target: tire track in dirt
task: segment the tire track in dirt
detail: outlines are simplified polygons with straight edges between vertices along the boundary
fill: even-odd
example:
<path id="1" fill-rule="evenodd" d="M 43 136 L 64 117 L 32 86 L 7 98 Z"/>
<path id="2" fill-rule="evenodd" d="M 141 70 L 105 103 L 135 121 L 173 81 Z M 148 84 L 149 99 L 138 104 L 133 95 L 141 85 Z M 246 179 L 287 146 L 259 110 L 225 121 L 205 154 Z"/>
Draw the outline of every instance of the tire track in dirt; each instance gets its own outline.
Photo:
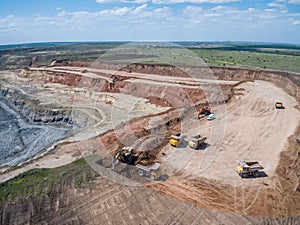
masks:
<path id="1" fill-rule="evenodd" d="M 290 129 L 283 130 L 288 125 L 294 125 L 298 122 L 290 123 L 289 116 L 299 115 L 294 107 L 296 106 L 296 101 L 279 89 L 268 83 L 261 81 L 255 81 L 250 87 L 250 92 L 245 92 L 245 96 L 239 96 L 236 103 L 233 99 L 229 106 L 226 118 L 230 128 L 231 123 L 235 123 L 247 134 L 248 141 L 242 134 L 239 129 L 227 129 L 225 140 L 221 154 L 217 160 L 231 157 L 232 162 L 238 159 L 247 159 L 252 160 L 261 158 L 263 165 L 267 167 L 269 177 L 257 179 L 242 179 L 233 171 L 232 175 L 227 172 L 229 168 L 224 168 L 225 174 L 216 173 L 217 169 L 216 164 L 208 171 L 204 173 L 197 173 L 198 167 L 199 158 L 194 153 L 185 168 L 163 183 L 153 184 L 151 188 L 175 197 L 181 199 L 193 202 L 200 207 L 223 209 L 230 211 L 234 211 L 246 215 L 288 215 L 287 204 L 290 201 L 278 190 L 286 190 L 280 181 L 276 182 L 278 176 L 273 172 L 278 161 L 280 152 L 284 150 L 287 141 L 283 138 L 291 135 L 294 131 Z M 278 95 L 283 95 L 288 109 L 282 110 L 276 110 L 274 106 L 274 98 Z M 262 99 L 258 98 L 258 94 L 263 93 L 264 88 L 269 88 L 268 95 L 264 95 Z M 228 151 L 226 148 L 237 149 L 235 155 L 232 154 L 225 157 Z M 244 125 L 238 124 L 237 118 L 241 118 L 244 122 Z M 270 201 L 269 193 L 272 193 L 275 202 Z M 269 164 L 273 166 L 272 171 L 268 168 Z M 276 139 L 277 148 L 273 145 Z M 246 88 L 248 83 L 241 85 Z M 222 175 L 223 180 L 216 176 Z M 258 90 L 252 90 L 257 86 Z M 298 116 L 295 121 L 299 121 Z M 205 151 L 210 151 L 208 147 Z M 277 134 L 279 128 L 281 131 Z M 224 176 L 227 173 L 229 177 Z M 235 104 L 239 104 L 237 108 Z"/>

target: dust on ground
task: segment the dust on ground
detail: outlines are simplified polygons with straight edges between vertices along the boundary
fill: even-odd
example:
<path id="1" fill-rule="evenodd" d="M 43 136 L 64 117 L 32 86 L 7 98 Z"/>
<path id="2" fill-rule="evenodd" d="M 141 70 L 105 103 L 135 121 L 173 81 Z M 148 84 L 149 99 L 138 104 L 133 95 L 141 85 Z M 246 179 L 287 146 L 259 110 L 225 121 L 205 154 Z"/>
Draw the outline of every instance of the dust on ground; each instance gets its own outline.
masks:
<path id="1" fill-rule="evenodd" d="M 95 84 L 89 91 L 79 87 L 74 91 L 72 85 L 65 82 L 58 93 L 74 93 L 78 95 L 75 101 L 82 112 L 87 115 L 94 115 L 94 104 L 103 111 L 108 108 L 107 113 L 102 113 L 97 125 L 85 128 L 72 137 L 59 144 L 55 152 L 9 173 L 1 174 L 1 181 L 6 180 L 22 172 L 33 168 L 52 167 L 58 166 L 76 159 L 85 154 L 104 152 L 109 158 L 119 148 L 136 142 L 157 130 L 157 135 L 163 134 L 164 140 L 160 142 L 161 146 L 155 152 L 153 160 L 161 163 L 164 173 L 169 175 L 168 180 L 147 184 L 149 188 L 177 199 L 181 202 L 190 202 L 201 208 L 231 211 L 239 214 L 257 216 L 282 216 L 297 215 L 299 211 L 299 192 L 297 191 L 299 180 L 294 171 L 298 169 L 297 164 L 298 145 L 292 146 L 291 139 L 299 129 L 298 127 L 300 118 L 298 106 L 300 100 L 286 92 L 291 92 L 276 86 L 270 81 L 255 80 L 248 76 L 234 80 L 219 81 L 203 79 L 192 80 L 178 76 L 170 77 L 144 73 L 94 69 L 86 68 L 89 72 L 82 73 L 83 68 L 73 68 L 67 67 L 34 69 L 35 74 L 51 72 L 51 76 L 58 71 L 60 78 L 54 82 L 60 82 L 61 73 L 72 74 L 85 77 L 82 84 Z M 227 94 L 214 102 L 212 109 L 217 118 L 212 121 L 197 118 L 197 105 L 205 104 L 206 100 L 203 91 L 207 87 L 216 83 L 227 90 Z M 238 160 L 252 160 L 257 161 L 264 166 L 265 176 L 260 178 L 241 179 L 235 171 Z M 196 134 L 200 134 L 207 137 L 207 148 L 200 150 L 192 150 L 187 145 L 188 139 Z M 179 148 L 170 147 L 167 143 L 170 134 L 179 130 L 183 133 L 184 140 Z M 182 118 L 183 114 L 177 115 L 179 110 L 172 111 L 172 107 L 185 106 L 191 102 L 195 105 Z M 126 77 L 119 85 L 108 86 L 104 89 L 100 88 L 111 82 L 111 74 Z M 276 110 L 274 106 L 275 100 L 284 102 L 285 109 Z M 194 97 L 190 100 L 186 100 L 187 89 Z M 113 115 L 117 122 L 103 121 Z M 236 86 L 239 82 L 251 78 L 253 82 L 244 82 Z M 50 85 L 52 93 L 56 89 Z M 201 91 L 197 91 L 198 86 L 202 86 Z M 113 195 L 120 196 L 117 190 Z M 179 88 L 185 92 L 175 91 Z M 103 143 L 104 149 L 98 144 Z M 68 104 L 74 105 L 74 100 Z M 116 109 L 118 114 L 112 114 Z M 175 120 L 169 120 L 173 115 Z M 285 180 L 281 177 L 288 175 Z M 66 105 L 69 97 L 64 101 Z"/>

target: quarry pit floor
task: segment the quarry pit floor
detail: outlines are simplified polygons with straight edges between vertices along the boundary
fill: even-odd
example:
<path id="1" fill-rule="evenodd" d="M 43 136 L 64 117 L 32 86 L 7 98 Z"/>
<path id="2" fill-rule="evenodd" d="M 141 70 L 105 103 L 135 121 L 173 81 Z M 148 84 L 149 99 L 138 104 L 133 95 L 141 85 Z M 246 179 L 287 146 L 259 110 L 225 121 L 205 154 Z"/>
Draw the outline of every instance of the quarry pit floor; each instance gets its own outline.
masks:
<path id="1" fill-rule="evenodd" d="M 182 134 L 183 140 L 177 149 L 160 141 L 157 146 L 155 161 L 160 163 L 163 173 L 169 177 L 163 181 L 146 182 L 141 185 L 161 194 L 173 197 L 189 207 L 190 202 L 198 207 L 213 210 L 225 210 L 243 215 L 260 216 L 284 216 L 289 213 L 283 209 L 292 193 L 284 197 L 281 193 L 284 188 L 277 172 L 283 152 L 288 151 L 290 137 L 296 134 L 300 121 L 299 100 L 271 82 L 260 80 L 224 80 L 201 78 L 195 79 L 165 76 L 135 72 L 117 71 L 76 67 L 47 67 L 30 69 L 25 76 L 18 72 L 9 77 L 3 72 L 6 82 L 11 84 L 15 83 L 25 90 L 24 85 L 31 85 L 36 91 L 33 95 L 43 104 L 48 104 L 71 107 L 78 123 L 87 123 L 84 128 L 73 128 L 73 135 L 53 144 L 50 148 L 56 150 L 32 161 L 14 170 L 2 173 L 0 179 L 3 182 L 23 172 L 36 168 L 52 168 L 70 163 L 77 159 L 90 154 L 97 154 L 111 156 L 120 146 L 135 145 L 141 138 L 140 130 L 148 130 L 147 136 L 155 135 L 167 140 L 173 130 L 168 128 L 165 122 L 171 116 L 182 117 L 174 129 Z M 264 168 L 264 177 L 243 179 L 234 171 L 239 160 L 258 161 Z M 198 119 L 197 106 L 211 102 L 213 98 L 212 110 L 217 118 L 209 122 L 206 118 Z M 189 138 L 198 134 L 207 137 L 207 146 L 200 150 L 194 150 L 187 145 Z M 79 76 L 81 81 L 72 84 L 48 78 L 46 73 L 61 73 L 67 76 Z M 299 181 L 297 176 L 291 172 L 288 187 L 296 191 Z M 284 103 L 285 109 L 276 109 L 274 105 L 277 100 Z M 159 132 L 151 133 L 153 127 L 157 127 L 163 125 Z M 119 80 L 111 86 L 112 76 L 117 76 Z M 185 117 L 181 116 L 186 106 L 190 110 Z M 122 194 L 116 186 L 115 197 Z M 221 101 L 230 94 L 230 101 Z M 128 192 L 132 187 L 124 187 Z M 96 193 L 101 192 L 101 188 L 97 188 Z M 138 199 L 144 198 L 140 193 Z M 93 84 L 99 81 L 99 86 Z M 87 117 L 92 118 L 87 122 Z M 133 137 L 129 138 L 128 133 Z M 84 115 L 84 119 L 79 116 Z"/>

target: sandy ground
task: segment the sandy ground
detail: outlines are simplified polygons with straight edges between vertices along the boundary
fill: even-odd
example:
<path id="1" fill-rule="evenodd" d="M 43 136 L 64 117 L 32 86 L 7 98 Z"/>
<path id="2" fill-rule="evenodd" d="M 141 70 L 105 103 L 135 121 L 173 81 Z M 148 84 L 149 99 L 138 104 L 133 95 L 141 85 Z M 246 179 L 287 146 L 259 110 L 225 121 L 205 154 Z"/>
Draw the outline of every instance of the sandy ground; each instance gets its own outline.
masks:
<path id="1" fill-rule="evenodd" d="M 184 138 L 179 148 L 174 148 L 168 145 L 161 150 L 159 158 L 163 171 L 168 177 L 167 181 L 153 182 L 147 187 L 166 194 L 158 197 L 150 207 L 144 194 L 143 187 L 135 187 L 128 195 L 124 201 L 116 202 L 125 197 L 123 193 L 124 186 L 118 188 L 115 183 L 109 187 L 109 191 L 103 192 L 101 177 L 95 192 L 92 190 L 89 198 L 82 197 L 82 208 L 85 213 L 92 212 L 93 216 L 98 215 L 106 222 L 110 218 L 121 220 L 119 215 L 112 214 L 121 206 L 126 210 L 130 200 L 131 206 L 135 206 L 135 199 L 139 199 L 142 206 L 147 208 L 144 212 L 150 214 L 147 224 L 153 224 L 154 219 L 159 224 L 162 220 L 164 224 L 191 224 L 194 220 L 196 224 L 210 224 L 214 222 L 224 222 L 223 218 L 212 219 L 217 215 L 221 216 L 226 214 L 212 211 L 216 208 L 239 213 L 228 219 L 229 223 L 235 221 L 247 224 L 239 214 L 250 215 L 269 215 L 269 208 L 278 207 L 278 215 L 289 215 L 284 204 L 279 204 L 281 194 L 269 193 L 269 188 L 277 188 L 278 183 L 274 183 L 275 171 L 279 161 L 279 155 L 287 148 L 289 136 L 293 135 L 300 121 L 299 110 L 295 108 L 297 104 L 297 100 L 289 95 L 282 89 L 269 82 L 257 81 L 247 82 L 235 87 L 236 91 L 234 96 L 227 105 L 211 105 L 217 119 L 208 122 L 205 118 L 198 120 L 196 111 L 192 117 L 184 118 L 181 123 L 181 130 Z M 87 115 L 93 116 L 95 105 L 99 113 L 98 123 L 83 130 L 67 140 L 72 143 L 65 143 L 59 147 L 57 151 L 11 172 L 0 175 L 0 181 L 5 181 L 22 172 L 35 168 L 51 168 L 66 164 L 81 157 L 80 146 L 93 149 L 98 139 L 87 139 L 98 135 L 112 128 L 116 128 L 119 123 L 140 116 L 162 112 L 168 108 L 155 107 L 144 99 L 118 94 L 110 93 L 105 96 L 87 95 L 82 89 L 82 95 L 75 99 L 78 108 Z M 245 179 L 240 178 L 235 171 L 238 160 L 245 160 L 258 161 L 264 168 L 267 177 Z M 185 89 L 191 80 L 176 79 L 171 82 L 157 75 L 154 80 L 153 75 L 135 74 L 130 73 L 136 77 L 127 82 L 167 86 L 182 85 Z M 179 199 L 180 210 L 174 209 L 170 220 L 164 220 L 165 216 L 153 211 L 154 209 L 164 211 L 164 206 L 155 207 L 161 198 L 166 199 L 169 195 Z M 188 139 L 196 134 L 200 134 L 207 137 L 207 148 L 200 150 L 190 149 L 187 145 Z M 194 206 L 208 208 L 207 215 L 203 220 L 197 215 L 203 211 Z M 275 109 L 274 104 L 276 100 L 284 103 L 285 109 Z M 252 211 L 256 203 L 264 209 L 260 212 Z M 190 206 L 194 217 L 192 221 L 186 211 Z M 104 200 L 98 203 L 98 197 L 92 193 L 98 193 Z M 132 213 L 127 213 L 133 222 L 136 210 Z M 95 78 L 100 76 L 90 73 L 84 73 L 90 77 Z M 207 81 L 198 79 L 197 84 L 202 85 Z M 53 85 L 49 93 L 54 91 L 57 86 Z M 227 82 L 223 84 L 235 84 L 237 81 Z M 233 191 L 229 193 L 227 187 L 232 187 Z M 89 102 L 81 101 L 88 96 Z M 82 74 L 79 70 L 75 68 L 75 73 Z M 119 72 L 125 76 L 130 75 L 125 72 Z M 149 189 L 144 189 L 148 192 L 157 193 Z M 108 97 L 112 102 L 107 104 Z M 80 193 L 84 196 L 85 189 Z M 149 125 L 151 122 L 151 116 L 149 116 Z M 162 218 L 155 218 L 159 214 Z M 48 70 L 54 71 L 55 67 Z M 147 214 L 140 217 L 146 218 Z M 73 141 L 79 141 L 78 145 Z M 66 71 L 67 67 L 61 71 Z M 113 117 L 115 121 L 110 121 Z M 101 192 L 106 196 L 101 196 Z"/>
<path id="2" fill-rule="evenodd" d="M 262 165 L 267 176 L 272 177 L 277 166 L 280 153 L 287 148 L 287 137 L 293 134 L 300 121 L 300 116 L 299 111 L 294 107 L 298 104 L 295 99 L 287 94 L 281 89 L 268 82 L 258 81 L 244 83 L 237 87 L 242 89 L 227 106 L 225 111 L 218 106 L 213 109 L 217 119 L 210 121 L 203 119 L 199 122 L 193 123 L 186 121 L 187 124 L 181 126 L 187 131 L 184 143 L 177 149 L 167 145 L 163 151 L 167 153 L 167 157 L 163 159 L 167 171 L 175 173 L 181 178 L 186 178 L 190 179 L 200 177 L 216 180 L 231 184 L 234 182 L 237 185 L 253 184 L 253 182 L 266 182 L 267 178 L 255 179 L 241 179 L 235 171 L 238 160 L 258 161 Z M 199 133 L 207 138 L 208 147 L 202 150 L 193 150 L 187 146 L 187 142 L 190 137 Z M 277 100 L 281 101 L 285 104 L 285 109 L 275 109 L 274 104 Z"/>
<path id="3" fill-rule="evenodd" d="M 196 113 L 193 118 L 187 118 L 181 122 L 181 130 L 183 134 L 184 140 L 179 149 L 175 149 L 168 145 L 161 151 L 165 154 L 160 159 L 164 172 L 170 176 L 175 175 L 184 178 L 196 178 L 200 176 L 210 179 L 221 180 L 228 183 L 235 182 L 239 183 L 240 179 L 235 170 L 238 160 L 259 161 L 264 168 L 267 176 L 271 177 L 276 168 L 280 152 L 285 149 L 287 142 L 286 138 L 292 135 L 300 119 L 299 111 L 294 108 L 297 104 L 296 100 L 271 83 L 262 81 L 256 81 L 242 84 L 235 88 L 237 93 L 229 104 L 214 106 L 213 110 L 217 118 L 213 121 L 208 121 L 204 118 L 198 121 Z M 65 140 L 67 142 L 79 141 L 93 137 L 116 127 L 122 122 L 138 116 L 148 115 L 164 111 L 168 108 L 155 107 L 144 99 L 122 94 L 113 93 L 89 94 L 83 89 L 77 88 L 77 94 L 72 96 L 72 90 L 67 88 L 62 98 L 57 98 L 57 94 L 61 95 L 65 86 L 58 84 L 49 84 L 46 91 L 38 93 L 39 99 L 43 102 L 59 99 L 60 104 L 69 104 L 87 116 L 93 118 L 95 124 L 79 131 L 75 130 L 75 135 Z M 184 78 L 176 77 L 170 81 L 170 77 L 148 74 L 129 73 L 122 71 L 116 71 L 93 69 L 88 69 L 94 72 L 101 72 L 107 74 L 114 74 L 135 77 L 129 81 L 154 85 L 176 85 L 188 87 L 190 78 Z M 189 137 L 199 134 L 207 137 L 208 147 L 202 150 L 192 150 L 187 145 Z M 59 165 L 70 162 L 72 158 L 64 156 L 64 151 L 51 159 L 45 159 L 45 162 L 37 162 L 38 167 L 54 167 L 50 164 Z M 96 77 L 99 75 L 92 73 L 81 73 L 83 68 L 59 67 L 35 69 L 33 70 L 62 71 Z M 274 106 L 275 101 L 282 101 L 287 109 L 276 110 Z M 237 81 L 218 81 L 225 84 L 235 84 Z M 195 81 L 200 85 L 208 81 L 199 79 Z M 8 179 L 11 175 L 2 176 L 2 181 Z M 194 83 L 190 88 L 195 88 Z M 179 81 L 185 83 L 179 85 Z M 258 181 L 263 179 L 255 179 Z"/>
<path id="4" fill-rule="evenodd" d="M 89 68 L 76 67 L 64 66 L 59 67 L 49 67 L 33 68 L 33 70 L 40 71 L 38 70 L 57 72 L 66 72 L 84 76 L 92 78 L 98 78 L 100 77 L 110 81 L 113 79 L 107 77 L 107 75 L 115 75 L 129 78 L 133 78 L 146 80 L 166 82 L 168 83 L 177 84 L 186 83 L 191 85 L 212 84 L 233 84 L 238 81 L 219 80 L 211 74 L 211 79 L 206 79 L 200 78 L 192 74 L 191 75 L 187 74 L 187 77 L 165 76 L 154 74 L 149 74 L 132 72 L 130 73 L 124 71 L 120 71 L 103 69 Z M 88 72 L 82 73 L 83 70 L 89 71 Z M 104 75 L 99 75 L 100 72 Z"/>

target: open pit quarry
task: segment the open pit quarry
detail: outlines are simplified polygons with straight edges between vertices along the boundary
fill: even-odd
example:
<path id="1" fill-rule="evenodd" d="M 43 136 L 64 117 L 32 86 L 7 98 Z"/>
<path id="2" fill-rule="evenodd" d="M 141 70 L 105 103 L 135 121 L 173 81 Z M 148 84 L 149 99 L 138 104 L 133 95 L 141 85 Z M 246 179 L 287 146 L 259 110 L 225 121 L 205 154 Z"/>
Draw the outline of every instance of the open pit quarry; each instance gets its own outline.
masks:
<path id="1" fill-rule="evenodd" d="M 218 67 L 211 67 L 212 77 L 205 68 L 188 67 L 185 71 L 173 66 L 160 65 L 132 64 L 116 70 L 113 65 L 99 65 L 94 67 L 72 63 L 65 65 L 53 62 L 51 66 L 27 68 L 0 72 L 0 114 L 1 118 L 0 143 L 1 156 L 0 163 L 0 179 L 2 183 L 32 169 L 53 168 L 68 164 L 83 157 L 99 176 L 84 187 L 78 188 L 57 184 L 49 194 L 40 196 L 1 203 L 0 224 L 300 224 L 300 189 L 299 185 L 300 169 L 300 146 L 298 142 L 300 118 L 299 107 L 300 98 L 299 74 L 266 70 Z M 155 181 L 137 175 L 135 167 L 118 164 L 115 170 L 111 170 L 111 158 L 120 148 L 133 146 L 138 163 L 146 166 L 160 162 L 163 177 Z M 242 179 L 235 170 L 239 160 L 258 161 L 265 169 L 262 177 Z M 199 150 L 191 149 L 188 145 L 189 138 L 197 134 L 207 137 L 205 147 Z M 217 119 L 209 121 L 205 118 L 198 119 L 198 110 L 205 105 L 210 105 Z M 182 133 L 182 142 L 176 149 L 168 144 L 171 134 Z M 283 102 L 285 109 L 276 109 L 274 105 L 277 100 Z M 199 74 L 196 78 L 187 74 Z"/>

